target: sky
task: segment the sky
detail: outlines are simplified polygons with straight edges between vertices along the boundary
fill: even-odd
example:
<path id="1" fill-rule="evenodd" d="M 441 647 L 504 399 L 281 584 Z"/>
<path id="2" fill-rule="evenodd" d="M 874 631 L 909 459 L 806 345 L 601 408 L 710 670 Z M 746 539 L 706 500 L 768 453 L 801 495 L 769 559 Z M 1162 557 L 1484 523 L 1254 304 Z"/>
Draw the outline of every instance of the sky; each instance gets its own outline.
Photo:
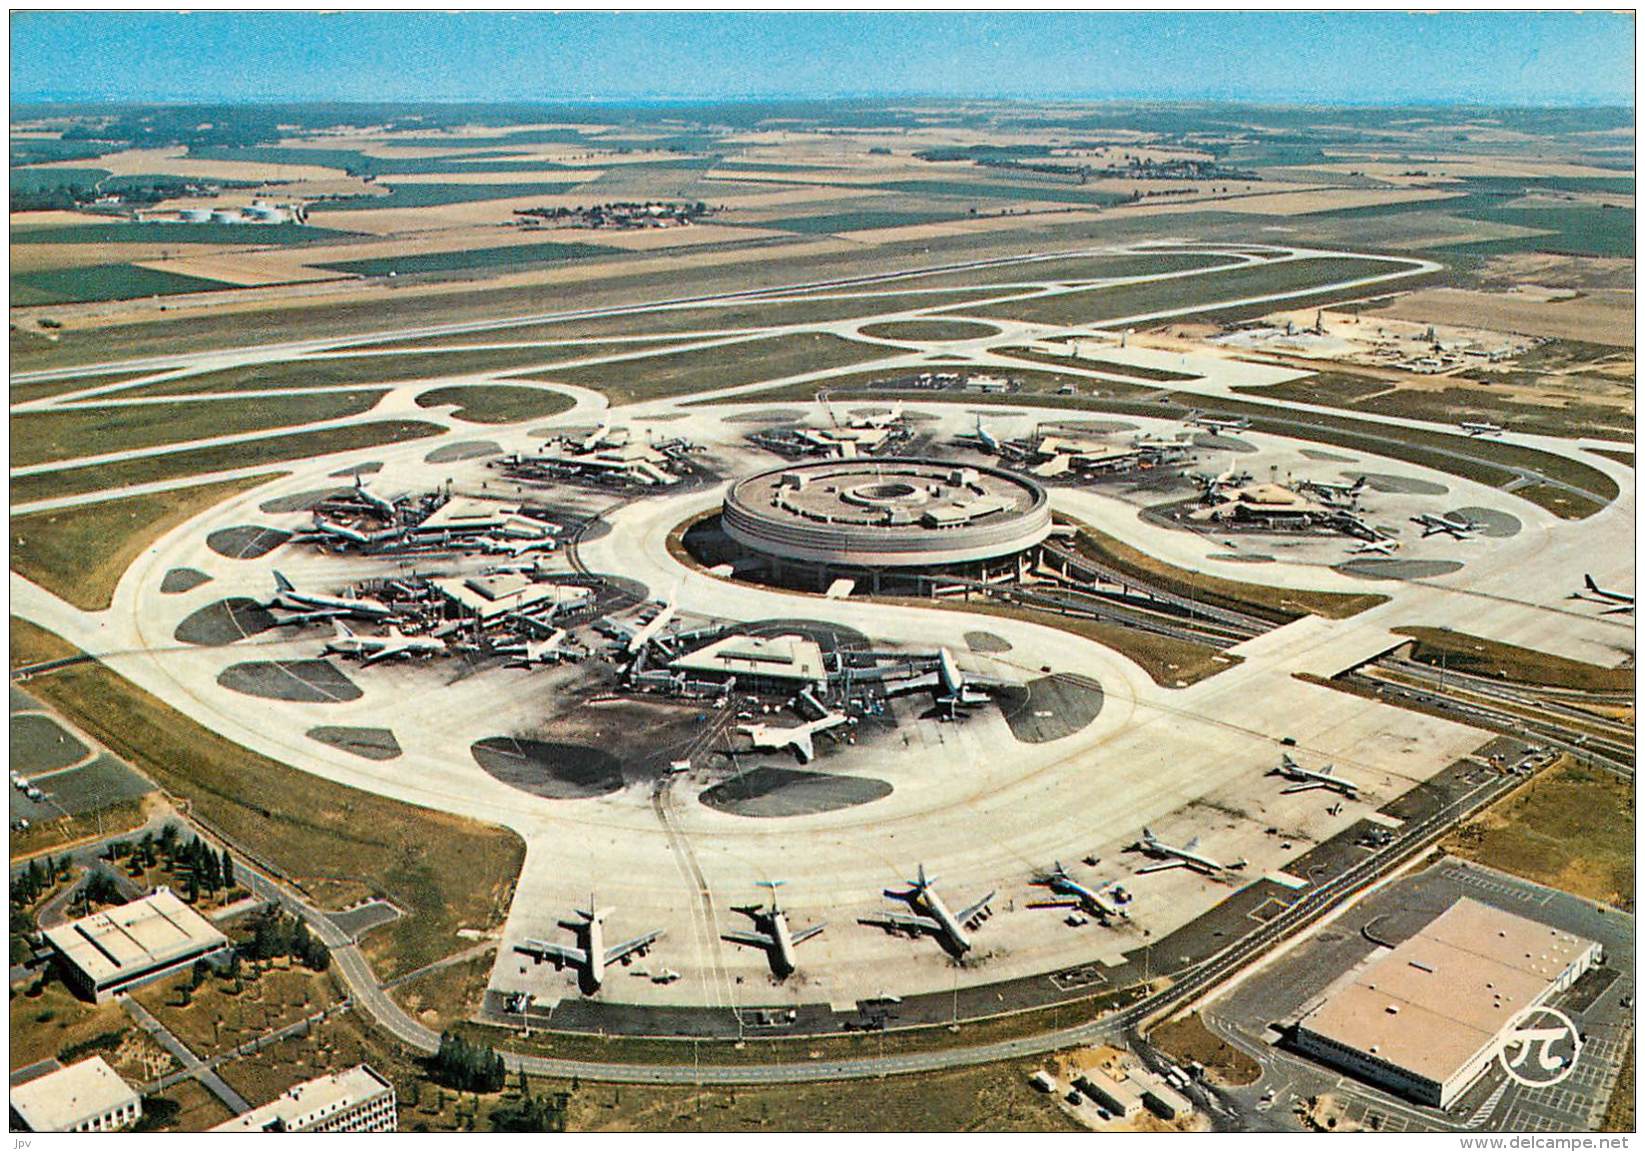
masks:
<path id="1" fill-rule="evenodd" d="M 891 96 L 1216 100 L 1271 102 L 1633 105 L 1635 36 L 1632 16 L 1605 12 L 1285 12 L 1249 13 L 639 12 L 30 12 L 14 10 L 10 19 L 12 100 L 217 101 L 358 101 L 717 100 Z"/>

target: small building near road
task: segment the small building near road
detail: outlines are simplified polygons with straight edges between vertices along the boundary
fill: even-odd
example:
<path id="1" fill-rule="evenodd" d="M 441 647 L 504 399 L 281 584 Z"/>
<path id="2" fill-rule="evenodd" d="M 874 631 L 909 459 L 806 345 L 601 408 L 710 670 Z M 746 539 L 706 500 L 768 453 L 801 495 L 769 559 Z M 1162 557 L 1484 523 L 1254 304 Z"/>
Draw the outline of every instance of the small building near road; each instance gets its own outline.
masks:
<path id="1" fill-rule="evenodd" d="M 1516 1015 L 1567 988 L 1602 958 L 1600 944 L 1466 898 L 1460 899 L 1411 938 L 1340 978 L 1299 1021 L 1292 1041 L 1297 1050 L 1423 1104 L 1446 1108 L 1470 1087 L 1496 1057 L 1505 1031 Z"/>
<path id="2" fill-rule="evenodd" d="M 231 1133 L 270 1132 L 381 1133 L 397 1131 L 397 1100 L 393 1084 L 366 1064 L 360 1064 L 349 1069 L 297 1084 L 272 1101 L 213 1128 L 212 1131 Z"/>
<path id="3" fill-rule="evenodd" d="M 141 1098 L 100 1055 L 51 1072 L 10 1089 L 10 1110 L 13 1129 L 38 1133 L 61 1132 L 103 1132 L 121 1130 L 134 1124 L 142 1117 Z"/>
<path id="4" fill-rule="evenodd" d="M 1111 1114 L 1122 1119 L 1129 1119 L 1139 1114 L 1144 1106 L 1143 1096 L 1137 1084 L 1129 1079 L 1121 1080 L 1115 1078 L 1100 1068 L 1089 1066 L 1074 1079 L 1074 1086 Z"/>
<path id="5" fill-rule="evenodd" d="M 77 993 L 97 1003 L 166 976 L 228 946 L 229 938 L 167 888 L 161 887 L 147 897 L 45 930 L 44 936 L 64 974 L 65 982 Z"/>

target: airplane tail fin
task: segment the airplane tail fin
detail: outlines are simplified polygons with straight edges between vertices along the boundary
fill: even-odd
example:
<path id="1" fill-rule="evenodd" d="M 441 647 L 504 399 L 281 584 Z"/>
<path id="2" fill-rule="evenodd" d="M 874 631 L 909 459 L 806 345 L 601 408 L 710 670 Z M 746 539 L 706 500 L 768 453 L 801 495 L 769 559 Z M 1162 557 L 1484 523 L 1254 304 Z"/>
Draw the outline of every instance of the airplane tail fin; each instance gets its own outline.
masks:
<path id="1" fill-rule="evenodd" d="M 1584 583 L 1587 590 L 1594 593 L 1598 593 L 1599 589 L 1591 574 L 1584 573 Z"/>
<path id="2" fill-rule="evenodd" d="M 337 639 L 341 640 L 354 639 L 354 634 L 350 628 L 340 620 L 333 620 L 334 630 L 334 634 Z"/>
<path id="3" fill-rule="evenodd" d="M 273 573 L 278 591 L 286 592 L 295 591 L 294 586 L 291 581 L 287 578 L 279 571 L 275 570 Z"/>

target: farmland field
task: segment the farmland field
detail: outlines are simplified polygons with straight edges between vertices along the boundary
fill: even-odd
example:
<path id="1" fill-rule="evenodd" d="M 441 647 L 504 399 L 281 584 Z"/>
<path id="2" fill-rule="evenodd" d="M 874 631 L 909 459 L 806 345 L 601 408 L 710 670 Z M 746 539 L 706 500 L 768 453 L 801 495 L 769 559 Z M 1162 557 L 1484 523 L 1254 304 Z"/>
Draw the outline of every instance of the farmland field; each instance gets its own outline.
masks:
<path id="1" fill-rule="evenodd" d="M 16 228 L 11 231 L 11 244 L 100 244 L 263 245 L 296 245 L 334 241 L 348 238 L 352 233 L 291 223 L 260 225 L 216 223 L 189 224 L 153 221 L 120 221 L 107 223 Z"/>
<path id="2" fill-rule="evenodd" d="M 504 268 L 558 263 L 607 255 L 621 254 L 623 250 L 603 245 L 564 242 L 518 245 L 324 263 L 316 267 L 364 276 L 384 276 L 490 268 Z"/>
<path id="3" fill-rule="evenodd" d="M 10 277 L 12 306 L 22 306 L 122 300 L 139 297 L 223 290 L 230 287 L 222 282 L 156 270 L 132 264 L 109 264 L 16 273 Z"/>

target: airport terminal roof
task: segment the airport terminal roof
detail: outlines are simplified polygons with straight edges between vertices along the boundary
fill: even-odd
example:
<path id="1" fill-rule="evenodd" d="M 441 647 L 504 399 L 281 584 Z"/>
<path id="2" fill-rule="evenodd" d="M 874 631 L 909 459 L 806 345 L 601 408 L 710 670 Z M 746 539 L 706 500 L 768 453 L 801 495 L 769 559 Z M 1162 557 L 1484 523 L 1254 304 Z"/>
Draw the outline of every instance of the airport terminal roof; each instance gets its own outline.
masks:
<path id="1" fill-rule="evenodd" d="M 670 666 L 678 670 L 750 675 L 775 679 L 810 682 L 825 680 L 827 675 L 820 646 L 815 642 L 796 635 L 786 635 L 769 638 L 743 635 L 736 635 L 715 642 L 675 660 Z"/>
<path id="2" fill-rule="evenodd" d="M 1537 1002 L 1574 960 L 1593 947 L 1592 942 L 1466 898 L 1455 903 L 1420 932 L 1356 972 L 1301 1021 L 1304 1028 L 1317 1035 L 1439 1083 L 1446 1082 L 1494 1038 L 1515 1014 Z"/>
<path id="3" fill-rule="evenodd" d="M 226 945 L 227 937 L 167 888 L 159 888 L 150 896 L 45 930 L 45 938 L 68 961 L 101 986 Z"/>
<path id="4" fill-rule="evenodd" d="M 120 1077 L 101 1055 L 53 1071 L 10 1089 L 10 1106 L 32 1132 L 66 1132 L 91 1119 L 102 1116 L 138 1099 L 138 1093 Z"/>
<path id="5" fill-rule="evenodd" d="M 519 506 L 458 495 L 451 498 L 418 525 L 420 531 L 452 530 L 456 531 L 481 529 L 499 524 L 519 513 Z"/>

